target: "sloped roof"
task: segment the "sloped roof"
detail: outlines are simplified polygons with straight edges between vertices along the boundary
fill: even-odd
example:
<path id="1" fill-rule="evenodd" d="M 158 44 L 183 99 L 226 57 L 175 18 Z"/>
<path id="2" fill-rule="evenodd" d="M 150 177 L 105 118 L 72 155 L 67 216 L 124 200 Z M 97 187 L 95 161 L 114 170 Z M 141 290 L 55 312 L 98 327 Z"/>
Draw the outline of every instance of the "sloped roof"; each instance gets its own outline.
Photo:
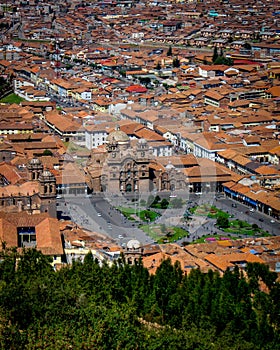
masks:
<path id="1" fill-rule="evenodd" d="M 53 218 L 48 217 L 41 221 L 36 227 L 36 231 L 37 249 L 42 251 L 43 254 L 50 255 L 63 255 L 63 248 L 59 229 L 58 220 Z"/>
<path id="2" fill-rule="evenodd" d="M 126 88 L 127 93 L 128 92 L 135 93 L 146 93 L 148 91 L 147 88 L 144 87 L 140 85 L 132 85 Z"/>
<path id="3" fill-rule="evenodd" d="M 252 263 L 255 262 L 264 264 L 265 262 L 264 260 L 257 256 L 253 254 L 249 253 L 233 253 L 231 254 L 226 254 L 222 255 L 210 254 L 205 257 L 205 260 L 209 262 L 218 269 L 223 272 L 229 267 L 233 267 L 236 265 L 234 264 L 239 264 L 244 262 L 248 263 L 248 262 Z"/>
<path id="4" fill-rule="evenodd" d="M 13 185 L 19 183 L 22 179 L 22 177 L 18 172 L 16 167 L 6 163 L 7 162 L 4 162 L 0 163 L 0 174 L 4 176 L 9 182 L 9 183 Z"/>
<path id="5" fill-rule="evenodd" d="M 18 240 L 17 229 L 20 227 L 34 227 L 36 235 L 36 246 L 38 250 L 42 251 L 43 254 L 50 255 L 63 255 L 63 248 L 62 244 L 60 231 L 57 219 L 50 218 L 47 213 L 29 215 L 23 212 L 19 213 L 6 213 L 0 212 L 0 237 L 1 241 L 6 242 L 8 247 L 18 247 Z"/>

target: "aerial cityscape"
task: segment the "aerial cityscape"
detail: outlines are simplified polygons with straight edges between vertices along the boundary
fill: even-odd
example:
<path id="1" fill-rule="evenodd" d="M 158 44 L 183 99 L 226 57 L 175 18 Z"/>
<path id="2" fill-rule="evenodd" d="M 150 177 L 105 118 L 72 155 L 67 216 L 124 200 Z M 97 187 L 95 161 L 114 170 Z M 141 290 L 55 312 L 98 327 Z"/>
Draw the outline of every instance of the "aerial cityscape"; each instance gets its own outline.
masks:
<path id="1" fill-rule="evenodd" d="M 278 1 L 220 1 L 108 0 L 76 1 L 0 0 L 0 184 L 0 255 L 0 347 L 4 349 L 225 349 L 280 349 L 279 281 L 280 271 L 280 10 Z"/>

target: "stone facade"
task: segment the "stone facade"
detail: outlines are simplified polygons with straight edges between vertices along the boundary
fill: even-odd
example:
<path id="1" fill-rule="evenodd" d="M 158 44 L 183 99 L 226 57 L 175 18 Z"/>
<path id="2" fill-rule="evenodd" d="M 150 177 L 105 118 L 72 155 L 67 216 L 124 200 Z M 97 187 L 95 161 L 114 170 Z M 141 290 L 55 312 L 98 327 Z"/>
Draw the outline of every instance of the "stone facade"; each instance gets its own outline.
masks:
<path id="1" fill-rule="evenodd" d="M 145 139 L 134 140 L 134 144 L 124 132 L 117 130 L 108 135 L 106 149 L 93 150 L 91 158 L 86 170 L 88 175 L 91 189 L 95 192 L 123 193 L 128 192 L 149 192 L 153 190 L 172 190 L 185 188 L 185 175 L 171 166 L 164 167 L 157 162 L 152 150 Z"/>
<path id="2" fill-rule="evenodd" d="M 2 190 L 0 194 L 0 211 L 13 212 L 26 212 L 30 214 L 47 213 L 53 218 L 57 218 L 56 203 L 56 180 L 53 174 L 49 171 L 43 169 L 43 165 L 39 159 L 33 158 L 27 165 L 27 175 L 28 179 L 16 185 L 12 185 L 7 181 L 1 181 L 1 186 Z"/>
<path id="3" fill-rule="evenodd" d="M 193 155 L 180 155 L 169 157 L 155 157 L 152 150 L 145 139 L 133 140 L 129 140 L 128 136 L 120 130 L 117 130 L 108 135 L 106 149 L 104 146 L 92 150 L 91 158 L 85 170 L 88 182 L 89 189 L 95 192 L 120 193 L 142 193 L 156 191 L 169 191 L 184 190 L 195 193 L 199 192 L 222 191 L 222 184 L 231 179 L 231 174 L 227 169 L 221 170 L 219 165 L 212 161 L 207 159 L 201 160 L 199 164 Z"/>

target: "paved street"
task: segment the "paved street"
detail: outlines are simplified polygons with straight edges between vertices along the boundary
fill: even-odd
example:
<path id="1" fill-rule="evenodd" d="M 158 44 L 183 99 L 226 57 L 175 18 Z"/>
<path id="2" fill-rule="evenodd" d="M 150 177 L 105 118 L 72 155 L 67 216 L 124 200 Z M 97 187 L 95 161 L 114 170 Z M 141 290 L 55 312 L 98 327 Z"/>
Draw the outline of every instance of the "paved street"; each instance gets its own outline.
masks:
<path id="1" fill-rule="evenodd" d="M 108 199 L 107 199 L 102 195 L 96 195 L 91 198 L 88 198 L 80 196 L 68 196 L 58 200 L 58 210 L 63 212 L 63 216 L 67 220 L 67 216 L 79 225 L 89 230 L 104 233 L 118 241 L 120 244 L 124 244 L 131 239 L 136 239 L 143 244 L 153 242 L 150 238 L 132 222 L 128 220 L 117 210 L 112 206 Z"/>
<path id="2" fill-rule="evenodd" d="M 114 207 L 121 206 L 134 208 L 136 213 L 140 209 L 139 204 L 140 199 L 148 200 L 149 192 L 138 197 L 132 194 L 126 196 L 118 195 L 94 194 L 91 198 L 84 196 L 68 196 L 58 200 L 58 210 L 62 212 L 62 218 L 70 218 L 79 225 L 89 230 L 104 233 L 118 241 L 120 244 L 124 244 L 131 239 L 137 239 L 143 244 L 152 242 L 152 239 L 137 227 L 137 223 L 128 220 Z M 187 223 L 182 222 L 182 217 L 186 208 L 190 208 L 197 205 L 201 205 L 205 203 L 214 205 L 220 209 L 233 215 L 235 219 L 246 221 L 251 224 L 256 224 L 262 229 L 273 235 L 280 235 L 279 223 L 266 215 L 258 212 L 251 212 L 249 207 L 227 198 L 216 198 L 214 193 L 200 195 L 183 193 L 177 193 L 177 197 L 185 200 L 187 204 L 182 208 L 161 210 L 161 216 L 156 220 L 155 224 L 164 224 L 168 226 L 179 226 L 185 229 L 190 233 L 189 237 L 179 241 L 180 244 L 183 240 L 190 242 L 202 236 L 217 233 L 223 235 L 223 231 L 220 230 L 215 226 L 216 220 L 193 215 L 191 220 Z M 157 194 L 162 198 L 169 198 L 171 192 L 164 192 Z M 233 203 L 237 207 L 232 207 Z M 131 202 L 134 198 L 135 202 Z"/>
<path id="3" fill-rule="evenodd" d="M 227 198 L 223 199 L 220 199 L 215 202 L 215 205 L 219 208 L 234 215 L 235 218 L 246 221 L 250 224 L 256 224 L 262 229 L 273 235 L 280 235 L 280 222 L 275 219 L 257 211 L 251 212 L 249 207 L 237 202 Z M 236 204 L 236 207 L 232 207 L 232 204 Z M 260 221 L 260 219 L 263 220 L 264 221 Z M 271 222 L 271 220 L 274 221 L 275 222 Z"/>
<path id="4" fill-rule="evenodd" d="M 263 230 L 273 235 L 280 235 L 280 226 L 278 221 L 262 213 L 254 211 L 255 212 L 251 212 L 249 207 L 228 198 L 216 198 L 215 194 L 203 194 L 203 195 L 195 197 L 191 194 L 188 206 L 189 208 L 196 204 L 200 205 L 204 203 L 212 204 L 218 208 L 234 216 L 235 219 L 237 219 L 248 222 L 250 224 L 256 224 Z M 192 216 L 192 217 L 187 228 L 190 233 L 190 237 L 184 240 L 190 242 L 204 235 L 218 233 L 222 235 L 227 235 L 220 230 L 215 226 L 216 221 L 215 219 L 203 218 L 202 217 L 201 222 L 197 216 Z M 239 236 L 242 237 L 247 237 L 245 236 Z"/>

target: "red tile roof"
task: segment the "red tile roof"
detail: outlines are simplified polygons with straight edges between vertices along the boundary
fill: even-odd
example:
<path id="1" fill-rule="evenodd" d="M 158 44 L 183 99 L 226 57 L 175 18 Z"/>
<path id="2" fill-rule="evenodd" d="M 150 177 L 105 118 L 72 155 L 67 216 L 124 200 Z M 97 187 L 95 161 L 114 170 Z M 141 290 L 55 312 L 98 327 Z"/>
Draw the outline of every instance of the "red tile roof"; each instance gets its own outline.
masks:
<path id="1" fill-rule="evenodd" d="M 133 93 L 145 93 L 149 90 L 148 89 L 140 85 L 132 85 L 126 88 L 127 93 L 128 92 Z"/>

